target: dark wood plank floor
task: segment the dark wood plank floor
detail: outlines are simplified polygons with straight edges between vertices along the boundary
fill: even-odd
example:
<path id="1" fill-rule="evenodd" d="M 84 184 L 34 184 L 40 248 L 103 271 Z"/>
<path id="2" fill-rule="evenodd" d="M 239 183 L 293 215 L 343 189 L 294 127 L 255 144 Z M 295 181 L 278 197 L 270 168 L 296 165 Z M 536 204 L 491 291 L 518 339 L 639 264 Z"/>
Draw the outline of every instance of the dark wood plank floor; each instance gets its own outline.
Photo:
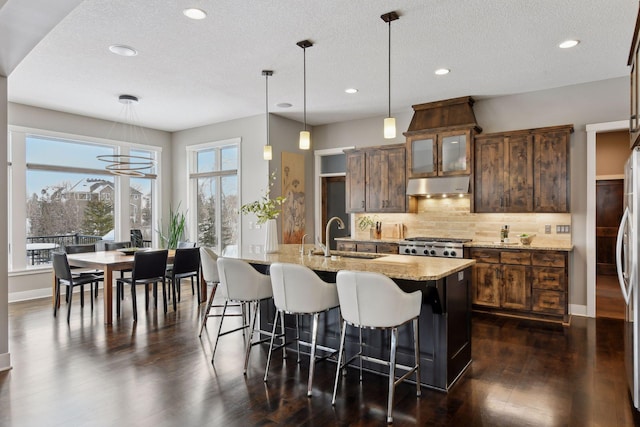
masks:
<path id="1" fill-rule="evenodd" d="M 625 319 L 625 302 L 622 295 L 617 275 L 596 275 L 596 316 L 620 319 Z"/>
<path id="2" fill-rule="evenodd" d="M 87 304 L 82 313 L 75 297 L 70 326 L 63 315 L 53 319 L 49 299 L 10 304 L 10 350 L 14 369 L 0 374 L 0 426 L 148 426 L 355 425 L 385 425 L 386 378 L 368 373 L 360 385 L 354 372 L 349 372 L 340 390 L 336 407 L 330 405 L 335 365 L 328 362 L 318 365 L 313 399 L 305 396 L 308 361 L 297 365 L 293 354 L 284 362 L 278 356 L 272 364 L 269 383 L 262 382 L 267 348 L 254 347 L 247 377 L 242 375 L 242 334 L 223 336 L 214 367 L 210 362 L 216 319 L 210 320 L 209 334 L 201 340 L 197 336 L 199 309 L 186 285 L 177 313 L 140 309 L 138 325 L 132 323 L 130 301 L 126 299 L 124 316 L 111 327 L 102 326 L 101 304 L 92 314 Z M 456 426 L 631 426 L 640 421 L 629 401 L 623 363 L 622 320 L 573 318 L 569 327 L 482 315 L 473 318 L 473 364 L 449 394 L 425 389 L 420 400 L 414 396 L 415 388 L 407 383 L 398 386 L 394 415 L 395 425 Z"/>

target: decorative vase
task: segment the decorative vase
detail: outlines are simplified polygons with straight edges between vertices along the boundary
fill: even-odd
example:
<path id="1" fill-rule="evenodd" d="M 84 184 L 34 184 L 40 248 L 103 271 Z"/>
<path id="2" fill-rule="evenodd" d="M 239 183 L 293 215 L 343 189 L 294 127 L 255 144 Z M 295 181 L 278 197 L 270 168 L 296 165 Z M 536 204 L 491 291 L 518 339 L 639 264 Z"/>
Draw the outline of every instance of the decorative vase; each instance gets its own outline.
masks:
<path id="1" fill-rule="evenodd" d="M 275 219 L 270 219 L 265 222 L 266 230 L 264 252 L 267 253 L 273 253 L 277 252 L 279 247 L 277 231 L 277 223 Z"/>

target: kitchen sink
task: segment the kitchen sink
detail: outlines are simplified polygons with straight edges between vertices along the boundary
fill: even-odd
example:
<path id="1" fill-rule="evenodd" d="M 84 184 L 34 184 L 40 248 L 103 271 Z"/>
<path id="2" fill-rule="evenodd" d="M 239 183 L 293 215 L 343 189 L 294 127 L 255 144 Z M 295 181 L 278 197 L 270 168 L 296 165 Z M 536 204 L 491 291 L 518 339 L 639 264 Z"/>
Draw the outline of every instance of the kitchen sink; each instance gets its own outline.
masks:
<path id="1" fill-rule="evenodd" d="M 332 257 L 350 258 L 363 259 L 375 259 L 385 256 L 381 254 L 359 252 L 341 251 L 337 251 L 331 250 Z M 324 252 L 320 251 L 313 251 L 311 255 L 324 256 Z"/>

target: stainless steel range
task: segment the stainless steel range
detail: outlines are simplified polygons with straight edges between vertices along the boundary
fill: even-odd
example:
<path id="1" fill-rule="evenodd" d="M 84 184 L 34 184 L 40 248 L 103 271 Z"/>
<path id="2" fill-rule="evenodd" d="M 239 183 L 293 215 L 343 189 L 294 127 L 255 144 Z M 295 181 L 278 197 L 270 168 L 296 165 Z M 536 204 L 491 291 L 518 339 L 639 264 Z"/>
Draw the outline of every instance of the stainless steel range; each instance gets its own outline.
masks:
<path id="1" fill-rule="evenodd" d="M 463 258 L 463 244 L 472 240 L 470 239 L 440 238 L 426 237 L 414 237 L 407 238 L 400 242 L 399 249 L 399 253 L 403 255 L 427 256 L 438 257 Z"/>

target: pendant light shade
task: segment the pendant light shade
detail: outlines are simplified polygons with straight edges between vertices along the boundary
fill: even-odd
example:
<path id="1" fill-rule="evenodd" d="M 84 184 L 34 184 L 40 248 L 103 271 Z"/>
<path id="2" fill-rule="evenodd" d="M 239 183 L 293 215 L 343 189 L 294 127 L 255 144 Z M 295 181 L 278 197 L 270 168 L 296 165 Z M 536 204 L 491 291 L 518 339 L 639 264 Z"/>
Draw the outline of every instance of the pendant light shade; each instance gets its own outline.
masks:
<path id="1" fill-rule="evenodd" d="M 299 149 L 304 150 L 309 150 L 311 145 L 311 138 L 310 133 L 307 129 L 306 118 L 306 48 L 313 46 L 313 44 L 308 40 L 304 40 L 297 43 L 297 45 L 303 49 L 303 115 L 304 129 L 300 132 L 299 141 Z"/>
<path id="2" fill-rule="evenodd" d="M 268 161 L 272 159 L 272 148 L 270 144 L 269 111 L 268 83 L 268 78 L 273 75 L 273 70 L 262 70 L 262 75 L 265 76 L 265 105 L 266 137 L 266 144 L 263 148 L 263 159 Z"/>
<path id="3" fill-rule="evenodd" d="M 388 113 L 387 118 L 384 119 L 384 139 L 392 139 L 396 137 L 396 129 L 395 118 L 391 117 L 391 22 L 395 20 L 399 19 L 399 15 L 394 11 L 381 15 L 381 19 L 388 24 Z"/>

